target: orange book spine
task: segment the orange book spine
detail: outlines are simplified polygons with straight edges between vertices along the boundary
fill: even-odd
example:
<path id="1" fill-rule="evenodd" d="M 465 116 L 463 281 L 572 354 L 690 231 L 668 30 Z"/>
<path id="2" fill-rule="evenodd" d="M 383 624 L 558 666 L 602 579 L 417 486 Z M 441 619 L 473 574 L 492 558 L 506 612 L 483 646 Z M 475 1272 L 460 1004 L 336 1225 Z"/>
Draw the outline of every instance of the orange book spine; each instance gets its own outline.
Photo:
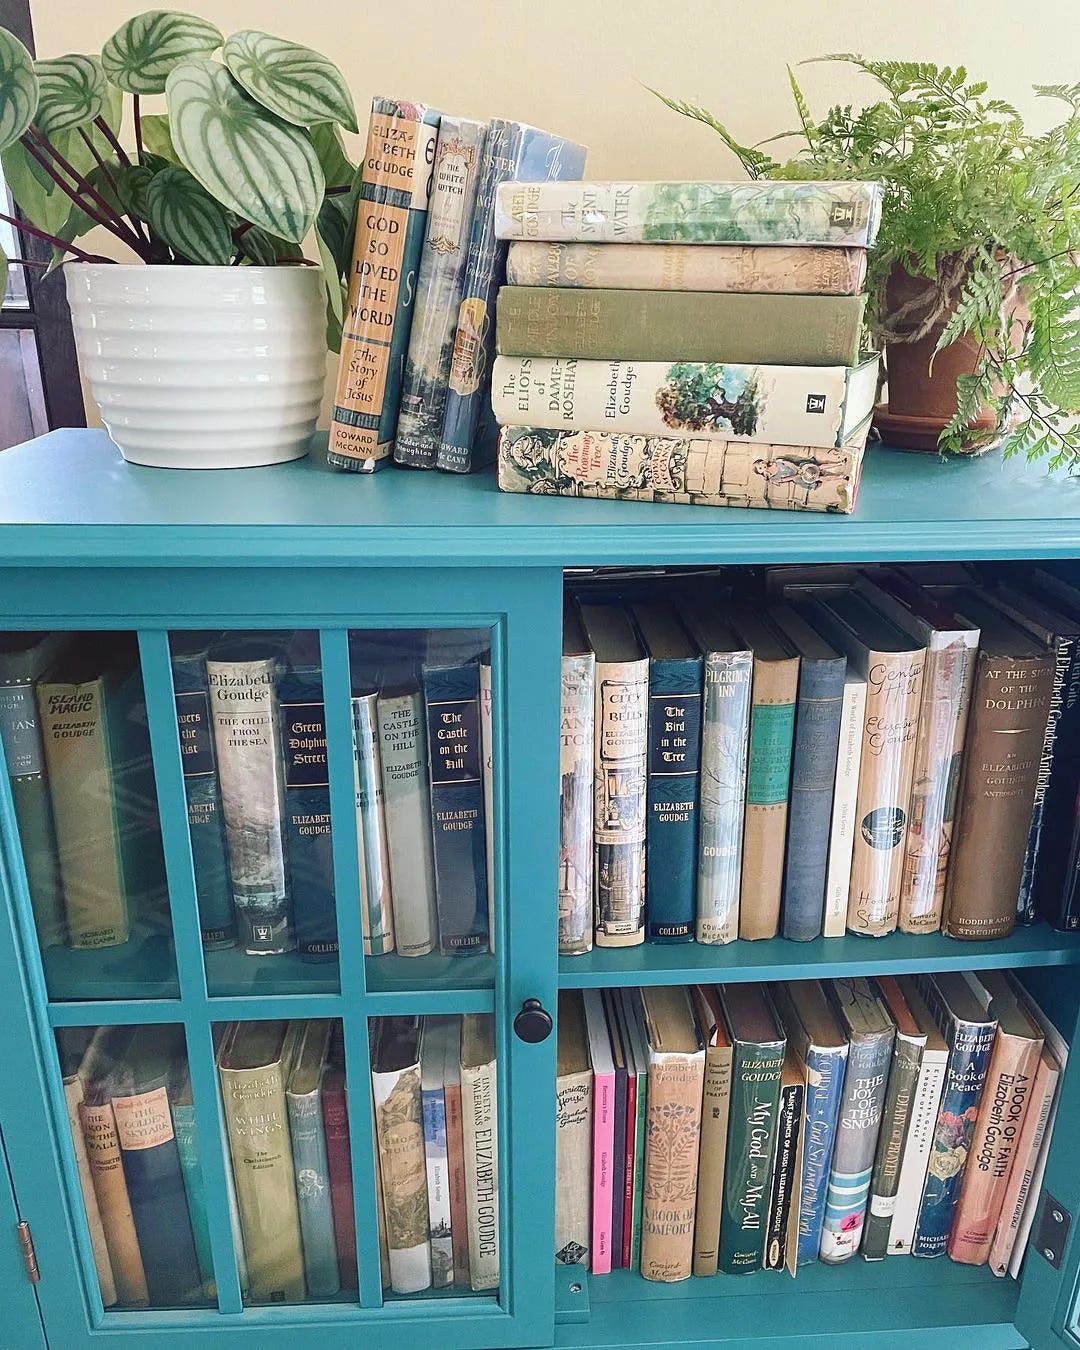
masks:
<path id="1" fill-rule="evenodd" d="M 447 1148 L 450 1179 L 451 1228 L 455 1282 L 468 1287 L 470 1280 L 465 1160 L 460 1080 L 447 1082 L 444 1089 L 446 1116 Z"/>
<path id="2" fill-rule="evenodd" d="M 118 1132 L 111 1102 L 93 1105 L 83 1101 L 79 1110 L 91 1173 L 116 1286 L 118 1303 L 129 1306 L 148 1306 L 149 1293 L 122 1162 Z"/>

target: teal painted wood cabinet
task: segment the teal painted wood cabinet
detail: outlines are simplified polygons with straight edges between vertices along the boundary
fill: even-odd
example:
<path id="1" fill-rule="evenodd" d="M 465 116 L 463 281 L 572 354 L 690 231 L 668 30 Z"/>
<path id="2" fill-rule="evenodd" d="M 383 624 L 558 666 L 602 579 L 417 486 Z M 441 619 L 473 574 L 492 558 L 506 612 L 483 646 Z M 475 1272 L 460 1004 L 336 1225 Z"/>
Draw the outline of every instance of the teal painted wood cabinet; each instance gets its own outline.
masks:
<path id="1" fill-rule="evenodd" d="M 135 634 L 153 771 L 153 832 L 160 824 L 165 880 L 159 908 L 139 898 L 127 942 L 88 950 L 39 943 L 10 781 L 0 773 L 0 1008 L 4 1037 L 0 1118 L 19 1215 L 30 1224 L 41 1273 L 34 1300 L 5 1295 L 1 1344 L 68 1347 L 290 1346 L 307 1333 L 324 1346 L 491 1348 L 521 1346 L 834 1346 L 845 1332 L 874 1347 L 960 1345 L 985 1350 L 1074 1345 L 1080 1242 L 1071 1236 L 1054 1262 L 1030 1252 L 1019 1283 L 943 1260 L 852 1261 L 843 1267 L 652 1285 L 625 1271 L 599 1278 L 552 1263 L 555 1037 L 531 1044 L 514 1034 L 514 1018 L 527 998 L 555 1010 L 559 988 L 1015 967 L 1072 1036 L 1080 1006 L 1080 940 L 1035 927 L 999 943 L 961 944 L 936 937 L 635 948 L 557 959 L 559 665 L 563 568 L 583 566 L 1014 558 L 1080 559 L 1080 487 L 995 461 L 952 464 L 873 451 L 855 518 L 500 496 L 489 479 L 387 472 L 364 482 L 330 473 L 317 461 L 248 472 L 176 473 L 127 467 L 101 432 L 60 432 L 0 455 L 0 630 Z M 203 950 L 170 644 L 189 631 L 308 634 L 322 669 L 339 956 L 322 963 Z M 427 629 L 463 629 L 490 654 L 492 674 L 493 951 L 473 957 L 365 955 L 351 709 L 359 661 Z M 374 1020 L 393 1015 L 494 1013 L 498 1095 L 500 1274 L 498 1289 L 395 1295 L 382 1289 L 368 1068 Z M 356 1256 L 339 1260 L 340 1291 L 322 1298 L 259 1299 L 257 1274 L 239 1261 L 229 1145 L 214 1042 L 224 1024 L 326 1018 L 339 1027 L 349 1108 L 345 1159 L 351 1163 Z M 169 1300 L 153 1294 L 170 1270 L 169 1249 L 144 1271 L 153 1307 L 131 1308 L 105 1297 L 68 1111 L 60 1051 L 82 1048 L 95 1029 L 179 1028 L 205 1211 L 202 1296 Z M 1080 1215 L 1074 1140 L 1080 1121 L 1080 1055 L 1068 1072 L 1046 1186 L 1063 1210 Z M 137 1228 L 141 1172 L 125 1171 Z M 146 802 L 119 796 L 135 829 Z M 8 1281 L 22 1279 L 6 1250 L 0 1264 Z M 12 1224 L 0 1195 L 0 1227 Z M 183 1259 L 178 1229 L 172 1265 Z"/>

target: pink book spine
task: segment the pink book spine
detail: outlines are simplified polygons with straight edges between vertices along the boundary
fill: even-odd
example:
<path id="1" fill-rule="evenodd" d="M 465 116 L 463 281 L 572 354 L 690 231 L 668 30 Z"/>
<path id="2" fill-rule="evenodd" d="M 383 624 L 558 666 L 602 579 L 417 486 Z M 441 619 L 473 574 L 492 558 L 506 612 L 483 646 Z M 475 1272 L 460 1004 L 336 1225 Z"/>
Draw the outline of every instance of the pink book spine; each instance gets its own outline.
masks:
<path id="1" fill-rule="evenodd" d="M 1030 1104 L 1023 1123 L 1014 1163 L 1004 1197 L 988 1260 L 991 1269 L 996 1276 L 1003 1277 L 1008 1273 L 1010 1260 L 1017 1238 L 1023 1211 L 1029 1197 L 1033 1175 L 1049 1121 L 1059 1078 L 1059 1069 L 1050 1051 L 1044 1049 L 1035 1077 Z"/>
<path id="2" fill-rule="evenodd" d="M 612 1072 L 594 1075 L 593 1201 L 592 1252 L 591 1270 L 593 1274 L 610 1274 L 612 1267 L 613 1174 L 615 1077 Z"/>

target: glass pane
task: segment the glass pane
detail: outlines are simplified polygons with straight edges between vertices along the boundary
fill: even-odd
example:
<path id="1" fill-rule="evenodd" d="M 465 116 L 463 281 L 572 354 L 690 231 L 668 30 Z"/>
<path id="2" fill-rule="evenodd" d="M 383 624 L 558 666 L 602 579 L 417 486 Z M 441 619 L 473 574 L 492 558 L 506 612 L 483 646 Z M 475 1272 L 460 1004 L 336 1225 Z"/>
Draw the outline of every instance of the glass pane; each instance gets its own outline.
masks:
<path id="1" fill-rule="evenodd" d="M 57 1039 L 66 1104 L 96 1274 L 105 1307 L 120 1309 L 186 1307 L 211 1304 L 216 1298 L 210 1252 L 203 1178 L 198 1156 L 187 1056 L 182 1027 L 169 1025 L 60 1029 Z"/>
<path id="2" fill-rule="evenodd" d="M 221 1024 L 214 1031 L 238 1226 L 236 1237 L 244 1299 L 250 1303 L 297 1303 L 305 1301 L 355 1301 L 357 1287 L 356 1234 L 344 1052 L 340 1023 L 325 1018 L 302 1021 L 268 1021 Z"/>
<path id="3" fill-rule="evenodd" d="M 29 328 L 2 328 L 0 332 L 0 389 L 3 393 L 0 403 L 0 450 L 22 443 L 49 430 L 43 392 L 42 379 L 36 334 Z"/>
<path id="4" fill-rule="evenodd" d="M 499 1295 L 500 1257 L 498 1162 L 498 1119 L 493 1015 L 467 1014 L 463 1016 L 393 1017 L 374 1019 L 371 1024 L 373 1098 L 375 1109 L 384 1289 L 392 1296 L 443 1293 Z"/>
<path id="5" fill-rule="evenodd" d="M 9 309 L 28 309 L 29 305 L 24 270 L 17 265 L 9 268 L 6 291 L 0 298 L 0 308 Z M 22 255 L 22 250 L 20 242 L 12 226 L 4 220 L 0 220 L 0 248 L 8 259 Z M 14 216 L 14 206 L 4 181 L 3 168 L 0 164 L 0 212 L 10 217 Z"/>
<path id="6" fill-rule="evenodd" d="M 0 635 L 0 728 L 48 991 L 53 1000 L 164 996 L 178 993 L 156 794 L 137 641 L 132 633 L 20 633 Z"/>

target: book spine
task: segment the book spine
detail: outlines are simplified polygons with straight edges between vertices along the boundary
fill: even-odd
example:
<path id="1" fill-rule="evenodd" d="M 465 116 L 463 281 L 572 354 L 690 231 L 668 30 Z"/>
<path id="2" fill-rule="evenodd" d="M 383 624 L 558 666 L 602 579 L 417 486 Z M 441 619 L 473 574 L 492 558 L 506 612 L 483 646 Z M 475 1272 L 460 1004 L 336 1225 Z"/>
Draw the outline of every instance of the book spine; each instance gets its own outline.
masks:
<path id="1" fill-rule="evenodd" d="M 392 1289 L 399 1294 L 417 1293 L 432 1287 L 432 1270 L 420 1068 L 418 1063 L 397 1071 L 372 1072 L 372 1079 Z"/>
<path id="2" fill-rule="evenodd" d="M 450 1186 L 445 1099 L 441 1081 L 436 1087 L 422 1089 L 423 1130 L 427 1188 L 429 1235 L 433 1288 L 447 1287 L 455 1283 L 450 1196 Z"/>
<path id="3" fill-rule="evenodd" d="M 468 1211 L 470 1286 L 476 1292 L 497 1289 L 500 1279 L 498 1136 L 496 1064 L 492 1061 L 475 1068 L 462 1066 L 462 1098 L 466 1167 L 466 1192 Z"/>
<path id="4" fill-rule="evenodd" d="M 636 182 L 596 182 L 570 186 L 510 183 L 498 189 L 495 222 L 498 238 L 562 242 L 631 243 L 678 242 L 700 244 L 746 243 L 811 245 L 818 244 L 867 247 L 874 242 L 880 212 L 881 190 L 878 184 L 851 182 L 780 183 Z"/>
<path id="5" fill-rule="evenodd" d="M 445 1089 L 448 1158 L 449 1162 L 452 1239 L 455 1282 L 466 1287 L 470 1282 L 469 1252 L 462 1103 L 460 1072 L 458 1067 L 456 1073 L 449 1069 Z M 455 1039 L 453 1053 L 457 1052 L 457 1039 Z"/>
<path id="6" fill-rule="evenodd" d="M 196 1251 L 196 1255 L 204 1292 L 208 1298 L 217 1297 L 210 1241 L 204 1179 L 198 1156 L 194 1108 L 191 1104 L 179 1104 L 173 1103 L 171 1107 L 175 1134 Z"/>
<path id="7" fill-rule="evenodd" d="M 911 1252 L 946 1075 L 948 1056 L 946 1050 L 928 1049 L 923 1054 L 912 1104 L 910 1120 L 902 1156 L 892 1219 L 889 1234 L 889 1254 L 906 1254 Z"/>
<path id="8" fill-rule="evenodd" d="M 482 122 L 443 116 L 440 121 L 431 182 L 426 231 L 420 261 L 415 302 L 394 445 L 395 462 L 413 467 L 434 468 L 441 437 L 457 314 L 460 302 L 486 129 Z"/>
<path id="9" fill-rule="evenodd" d="M 115 1287 L 115 1300 L 124 1306 L 148 1306 L 149 1292 L 124 1170 L 116 1121 L 111 1101 L 92 1104 L 82 1101 L 78 1109 L 88 1162 Z"/>
<path id="10" fill-rule="evenodd" d="M 427 723 L 434 862 L 441 951 L 449 956 L 488 951 L 490 936 L 488 910 L 480 709 L 479 667 L 474 662 L 458 667 L 425 667 L 423 675 Z"/>
<path id="11" fill-rule="evenodd" d="M 950 936 L 963 939 L 989 939 L 1007 936 L 1014 928 L 1030 823 L 1045 734 L 1054 673 L 1050 658 L 999 658 L 981 650 L 977 663 L 967 753 L 950 861 L 943 930 Z"/>
<path id="12" fill-rule="evenodd" d="M 481 660 L 479 671 L 480 701 L 480 729 L 484 814 L 484 827 L 488 916 L 489 950 L 495 953 L 495 907 L 496 899 L 495 876 L 494 804 L 494 741 L 492 668 L 489 660 Z"/>
<path id="13" fill-rule="evenodd" d="M 321 1099 L 335 1244 L 337 1253 L 339 1283 L 342 1289 L 356 1290 L 358 1282 L 354 1198 L 347 1098 L 344 1080 L 337 1073 L 325 1081 L 321 1093 Z M 382 1202 L 382 1186 L 380 1177 L 379 1201 L 385 1230 L 385 1208 Z"/>
<path id="14" fill-rule="evenodd" d="M 613 1072 L 596 1071 L 594 1075 L 593 1139 L 592 1144 L 592 1219 L 591 1270 L 594 1275 L 611 1273 L 612 1265 L 612 1235 L 614 1164 L 615 1077 Z"/>
<path id="15" fill-rule="evenodd" d="M 702 705 L 702 660 L 655 660 L 650 660 L 648 728 L 646 859 L 646 916 L 648 941 L 664 943 L 692 942 L 695 930 Z"/>
<path id="16" fill-rule="evenodd" d="M 643 1233 L 645 1163 L 648 1121 L 648 1103 L 647 1070 L 639 1070 L 637 1092 L 637 1123 L 635 1141 L 635 1164 L 633 1226 L 630 1268 L 637 1271 L 641 1270 L 641 1256 Z"/>
<path id="17" fill-rule="evenodd" d="M 581 287 L 626 290 L 797 294 L 802 295 L 859 295 L 865 279 L 866 255 L 862 248 L 735 244 L 705 248 L 684 244 L 652 244 L 638 245 L 518 241 L 510 244 L 507 260 L 507 283 L 513 286 Z"/>
<path id="18" fill-rule="evenodd" d="M 595 687 L 595 659 L 591 654 L 562 656 L 561 671 L 560 809 L 559 954 L 572 955 L 591 951 L 593 944 L 593 770 L 592 766 Z"/>
<path id="19" fill-rule="evenodd" d="M 384 1291 L 390 1289 L 391 1284 L 386 1221 L 382 1174 L 377 1141 L 374 1151 L 374 1170 L 377 1193 L 377 1224 L 379 1245 L 381 1286 Z M 372 1101 L 372 1130 L 375 1137 L 374 1105 Z M 335 1231 L 337 1231 L 335 1207 Z"/>
<path id="20" fill-rule="evenodd" d="M 495 197 L 498 186 L 507 180 L 580 178 L 585 158 L 585 149 L 519 123 L 497 120 L 490 123 L 478 177 L 478 187 L 460 303 L 457 312 L 442 433 L 437 456 L 437 468 L 455 472 L 467 472 L 472 468 L 479 422 L 487 397 L 494 350 L 494 321 L 495 299 L 505 273 L 506 245 L 495 238 Z"/>
<path id="21" fill-rule="evenodd" d="M 611 1154 L 611 1193 L 612 1203 L 610 1249 L 612 1270 L 622 1269 L 623 1228 L 625 1215 L 625 1171 L 627 1128 L 627 1073 L 624 1059 L 616 1059 L 615 1076 L 612 1149 Z M 607 990 L 605 992 L 604 1006 L 612 1038 L 617 1044 L 619 1035 Z"/>
<path id="22" fill-rule="evenodd" d="M 783 1045 L 736 1041 L 733 1058 L 731 1102 L 720 1231 L 719 1270 L 731 1274 L 745 1274 L 760 1268 L 764 1251 L 772 1172 L 779 1112 L 780 1082 L 785 1053 Z"/>
<path id="23" fill-rule="evenodd" d="M 355 237 L 327 459 L 332 466 L 357 472 L 374 472 L 390 456 L 396 427 L 403 365 L 409 337 L 437 136 L 438 115 L 423 105 L 378 98 L 372 100 Z"/>
<path id="24" fill-rule="evenodd" d="M 989 1267 L 997 1277 L 1004 1277 L 1009 1271 L 1011 1258 L 1030 1193 L 1037 1162 L 1049 1124 L 1059 1076 L 1058 1070 L 1050 1055 L 1044 1051 L 1036 1073 L 1030 1100 L 1021 1131 L 1014 1164 L 1009 1176 L 996 1229 L 988 1256 Z"/>
<path id="25" fill-rule="evenodd" d="M 593 1093 L 592 1072 L 587 1069 L 578 1073 L 559 1076 L 556 1087 L 555 1261 L 563 1265 L 588 1264 L 591 1247 L 591 1196 Z"/>
<path id="26" fill-rule="evenodd" d="M 798 660 L 775 663 L 775 668 L 755 660 L 751 713 L 739 926 L 740 939 L 761 939 L 775 937 L 779 930 L 783 870 L 798 673 Z"/>
<path id="27" fill-rule="evenodd" d="M 799 1179 L 795 1174 L 800 1132 L 803 1120 L 804 1084 L 799 1082 L 786 1082 L 781 1087 L 774 1165 L 768 1210 L 768 1220 L 762 1266 L 768 1270 L 784 1269 L 787 1253 L 787 1237 L 793 1192 L 798 1187 Z"/>
<path id="28" fill-rule="evenodd" d="M 340 1290 L 337 1252 L 335 1243 L 326 1146 L 320 1090 L 286 1095 L 306 1282 L 309 1298 L 331 1297 Z"/>
<path id="29" fill-rule="evenodd" d="M 287 886 L 283 760 L 273 658 L 247 661 L 207 661 L 207 674 L 239 945 L 250 954 L 277 954 L 295 949 L 291 903 Z"/>
<path id="30" fill-rule="evenodd" d="M 642 1232 L 641 1275 L 651 1281 L 672 1282 L 689 1278 L 692 1271 L 705 1054 L 658 1053 L 650 1047 L 648 1072 L 647 1121 Z"/>
<path id="31" fill-rule="evenodd" d="M 847 1058 L 847 1045 L 840 1049 L 823 1049 L 810 1045 L 806 1053 L 807 1079 L 803 1144 L 797 1265 L 801 1267 L 818 1261 L 824 1224 L 832 1159 L 837 1133 Z"/>
<path id="32" fill-rule="evenodd" d="M 845 661 L 841 660 L 805 660 L 801 661 L 792 762 L 787 844 L 782 897 L 783 937 L 796 940 L 808 940 L 821 936 L 828 857 L 829 828 L 832 809 L 845 681 Z"/>
<path id="33" fill-rule="evenodd" d="M 1039 912 L 1056 919 L 1064 889 L 1066 865 L 1069 857 L 1069 845 L 1075 815 L 1076 789 L 1075 760 L 1080 751 L 1080 641 L 1069 638 L 1070 657 L 1060 693 L 1061 703 L 1054 727 L 1055 750 L 1046 791 L 1041 840 L 1031 892 L 1024 897 L 1024 908 L 1020 915 L 1021 922 L 1034 922 Z M 1061 650 L 1063 639 L 1059 639 L 1055 678 L 1056 689 L 1061 669 Z"/>
<path id="34" fill-rule="evenodd" d="M 594 827 L 595 939 L 597 946 L 632 946 L 644 942 L 647 737 L 648 719 L 648 661 L 597 663 L 594 722 Z"/>
<path id="35" fill-rule="evenodd" d="M 858 359 L 864 297 L 729 294 L 712 292 L 626 290 L 504 286 L 498 296 L 496 346 L 499 355 L 600 360 L 653 361 L 686 361 L 818 365 L 853 365 Z"/>
<path id="36" fill-rule="evenodd" d="M 897 1032 L 881 1123 L 862 1241 L 862 1254 L 868 1260 L 883 1259 L 888 1253 L 903 1154 L 918 1083 L 923 1047 L 922 1043 Z"/>
<path id="37" fill-rule="evenodd" d="M 0 680 L 0 741 L 11 786 L 16 822 L 39 944 L 42 948 L 65 943 L 66 921 L 52 808 L 47 781 L 41 725 L 32 683 Z"/>
<path id="38" fill-rule="evenodd" d="M 1018 923 L 1033 924 L 1036 918 L 1035 876 L 1043 850 L 1046 806 L 1058 746 L 1059 726 L 1065 702 L 1070 670 L 1075 658 L 1078 644 L 1075 635 L 1054 637 L 1049 645 L 1053 669 L 1048 707 L 1028 829 L 1028 833 L 1016 904 Z"/>
<path id="39" fill-rule="evenodd" d="M 625 1154 L 623 1177 L 623 1224 L 620 1268 L 632 1269 L 637 1136 L 637 1103 L 638 1081 L 637 1075 L 631 1064 L 627 1071 L 626 1098 Z"/>
<path id="40" fill-rule="evenodd" d="M 290 678 L 278 690 L 283 754 L 289 890 L 293 903 L 296 948 L 301 958 L 310 961 L 336 960 L 338 949 L 325 715 L 320 678 L 316 678 L 310 690 L 298 688 Z"/>
<path id="41" fill-rule="evenodd" d="M 108 1308 L 117 1302 L 118 1294 L 89 1158 L 80 1112 L 84 1091 L 83 1081 L 76 1074 L 64 1079 L 64 1094 L 79 1183 L 84 1205 L 94 1262 L 103 1304 Z"/>
<path id="42" fill-rule="evenodd" d="M 395 950 L 395 912 L 392 894 L 390 853 L 385 806 L 377 698 L 375 693 L 352 698 L 354 770 L 359 860 L 363 895 L 362 911 L 365 955 L 381 955 Z M 424 852 L 414 839 L 410 839 L 409 847 Z"/>
<path id="43" fill-rule="evenodd" d="M 399 956 L 429 955 L 438 941 L 434 866 L 423 702 L 418 691 L 377 699 L 383 805 L 393 903 L 393 934 Z"/>
<path id="44" fill-rule="evenodd" d="M 865 715 L 866 681 L 850 679 L 846 683 L 842 708 L 826 878 L 823 932 L 824 937 L 842 937 L 846 931 L 849 895 L 855 835 L 857 799 L 863 741 L 863 731 Z"/>
<path id="45" fill-rule="evenodd" d="M 698 855 L 696 941 L 709 944 L 725 944 L 735 940 L 738 935 L 753 658 L 749 651 L 707 654 L 704 664 L 704 713 L 701 750 L 699 851 Z"/>
<path id="46" fill-rule="evenodd" d="M 509 492 L 698 505 L 850 513 L 854 506 L 869 423 L 864 421 L 841 447 L 825 450 L 809 446 L 756 444 L 751 452 L 744 441 L 632 435 L 595 430 L 554 430 L 531 426 L 503 426 L 498 434 L 497 471 L 499 489 Z"/>
<path id="47" fill-rule="evenodd" d="M 706 1051 L 703 1087 L 702 1122 L 697 1183 L 697 1207 L 694 1234 L 693 1273 L 696 1277 L 717 1273 L 725 1165 L 732 1086 L 732 1047 L 728 1045 L 709 1046 Z"/>
<path id="48" fill-rule="evenodd" d="M 848 368 L 697 362 L 598 360 L 498 356 L 492 373 L 492 407 L 497 423 L 561 431 L 594 428 L 646 437 L 694 437 L 712 441 L 833 448 L 841 441 Z"/>

